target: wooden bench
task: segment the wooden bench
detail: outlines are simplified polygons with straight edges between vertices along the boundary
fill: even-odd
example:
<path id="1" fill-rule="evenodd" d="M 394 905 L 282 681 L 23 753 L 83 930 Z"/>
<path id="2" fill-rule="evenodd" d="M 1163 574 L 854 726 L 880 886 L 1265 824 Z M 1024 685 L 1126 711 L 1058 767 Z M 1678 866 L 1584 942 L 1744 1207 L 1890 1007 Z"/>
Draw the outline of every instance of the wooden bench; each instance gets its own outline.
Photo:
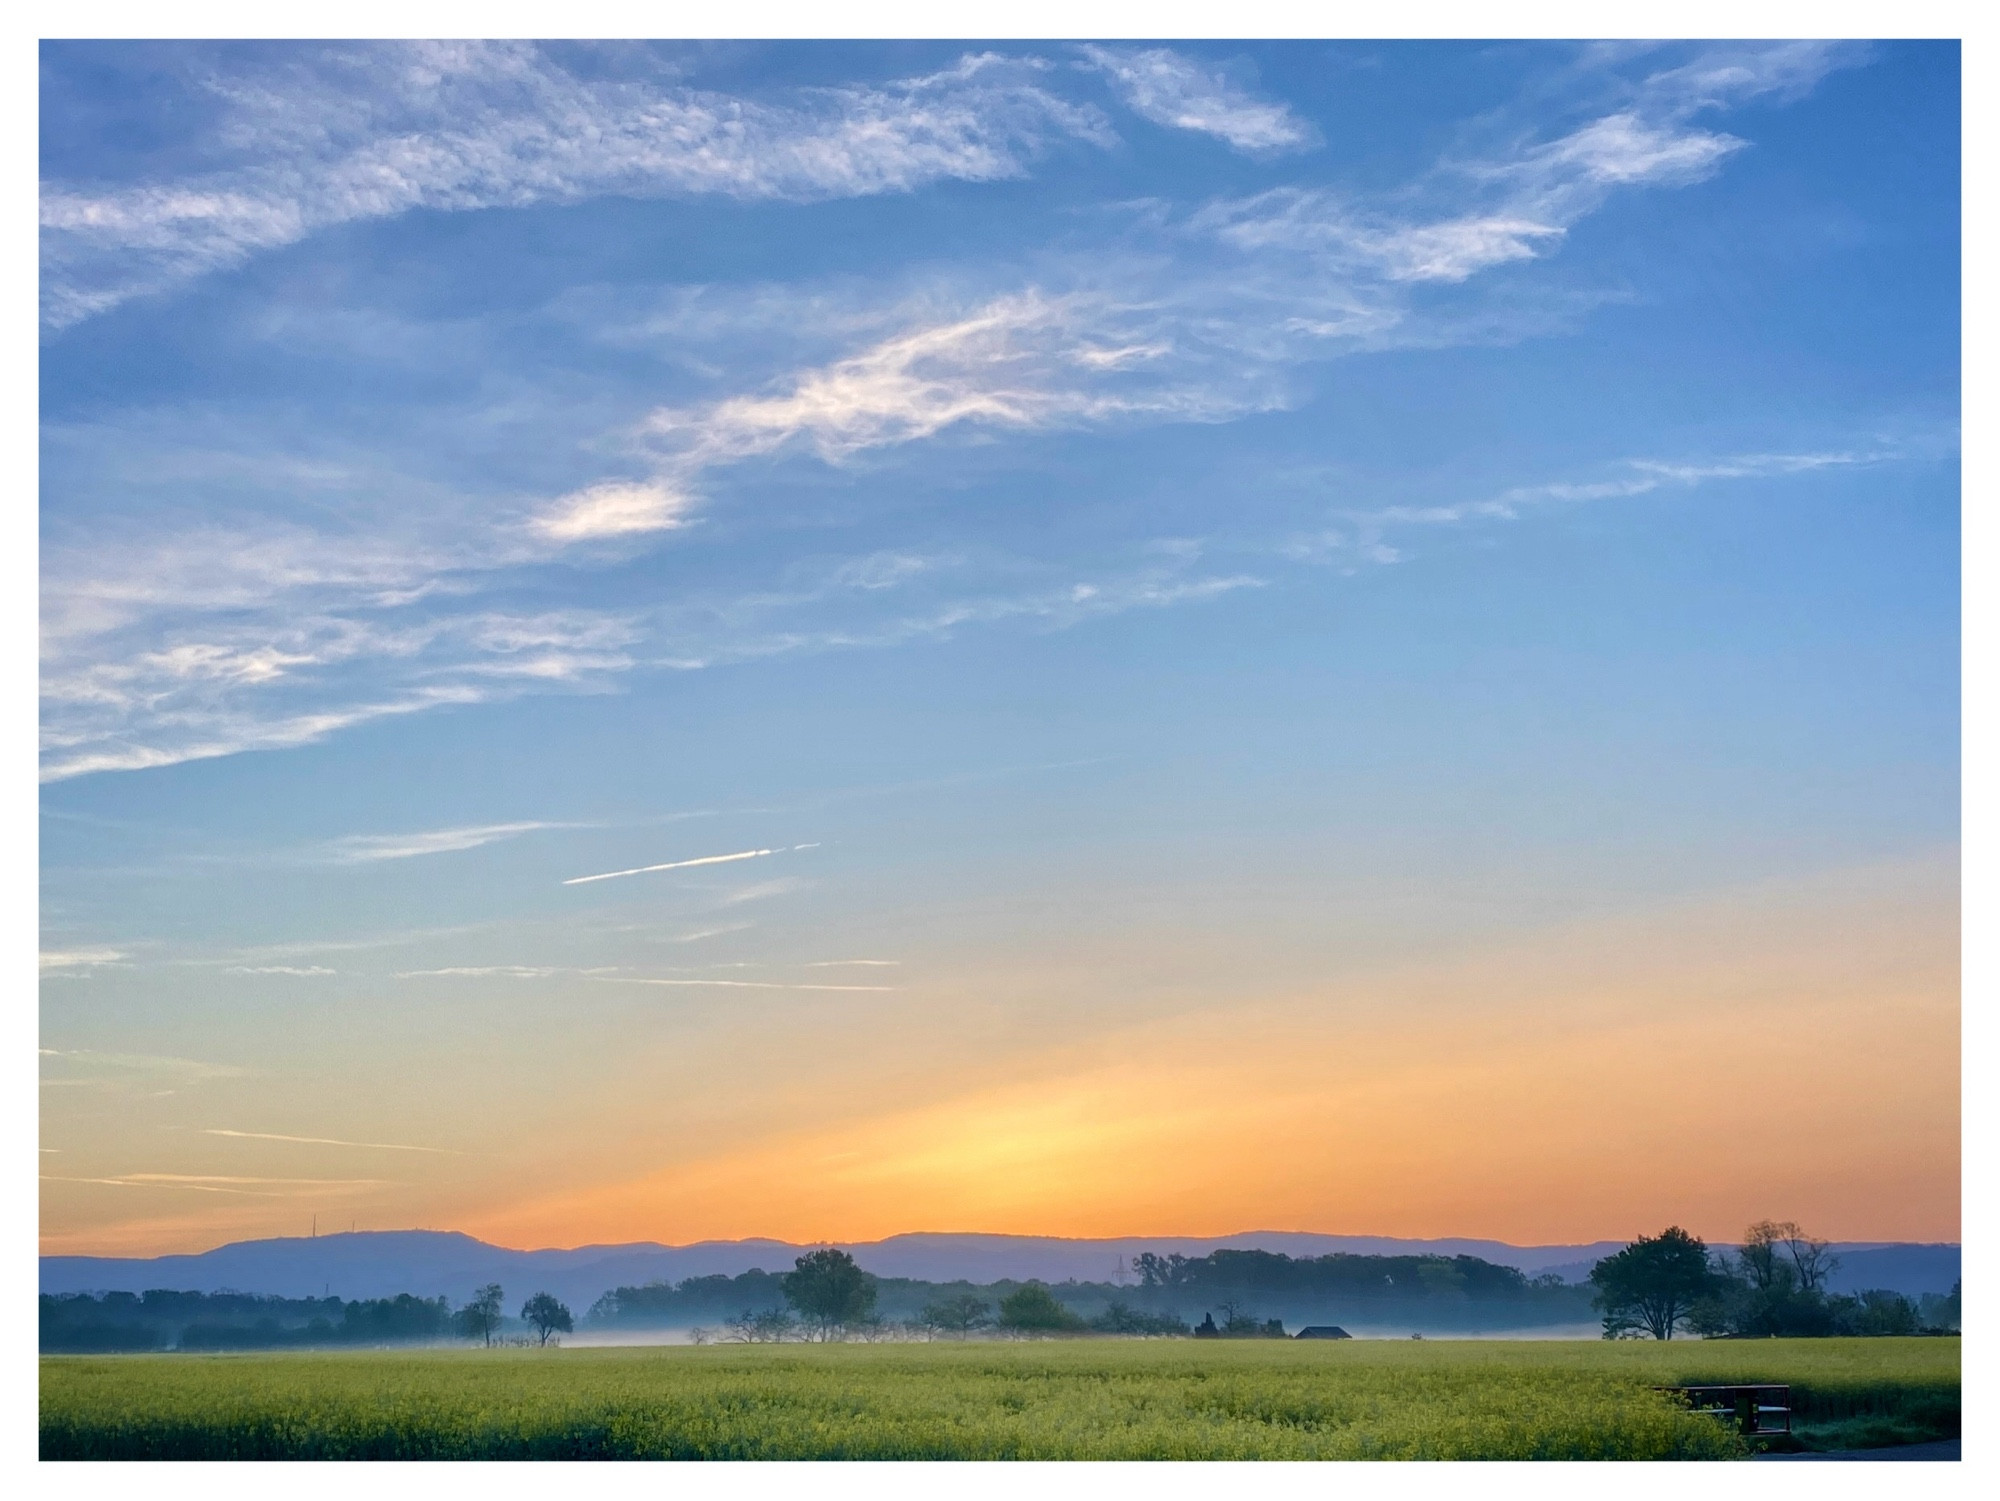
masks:
<path id="1" fill-rule="evenodd" d="M 1682 1395 L 1693 1411 L 1734 1421 L 1744 1436 L 1790 1435 L 1792 1409 L 1788 1384 L 1744 1384 L 1710 1385 L 1703 1384 L 1659 1387 L 1654 1389 Z"/>

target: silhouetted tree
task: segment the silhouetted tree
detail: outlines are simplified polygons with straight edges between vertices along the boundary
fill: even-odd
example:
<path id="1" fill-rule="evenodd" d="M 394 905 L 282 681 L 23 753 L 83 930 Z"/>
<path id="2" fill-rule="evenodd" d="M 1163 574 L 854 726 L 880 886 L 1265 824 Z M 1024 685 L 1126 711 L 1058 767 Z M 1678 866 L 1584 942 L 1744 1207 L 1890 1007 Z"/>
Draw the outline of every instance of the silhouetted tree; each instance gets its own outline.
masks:
<path id="1" fill-rule="evenodd" d="M 1171 1313 L 1152 1313 L 1131 1308 L 1121 1300 L 1113 1299 L 1104 1311 L 1090 1321 L 1090 1328 L 1101 1332 L 1128 1335 L 1188 1334 L 1186 1321 Z"/>
<path id="2" fill-rule="evenodd" d="M 1840 1332 L 1859 1336 L 1905 1336 L 1917 1334 L 1923 1325 L 1917 1303 L 1893 1290 L 1873 1289 L 1863 1291 L 1853 1298 L 1834 1298 L 1834 1315 Z"/>
<path id="3" fill-rule="evenodd" d="M 1083 1330 L 1088 1327 L 1086 1321 L 1055 1298 L 1048 1288 L 1041 1283 L 1030 1281 L 1002 1299 L 999 1306 L 999 1322 L 1001 1327 L 1018 1331 L 1039 1333 Z"/>
<path id="4" fill-rule="evenodd" d="M 551 1336 L 557 1332 L 572 1332 L 573 1320 L 569 1309 L 548 1292 L 538 1292 L 524 1303 L 520 1316 L 536 1330 L 540 1344 L 546 1346 Z"/>
<path id="5" fill-rule="evenodd" d="M 454 1316 L 454 1323 L 460 1333 L 470 1338 L 479 1338 L 489 1347 L 503 1319 L 502 1306 L 504 1293 L 498 1283 L 485 1286 Z"/>
<path id="6" fill-rule="evenodd" d="M 821 1340 L 834 1338 L 846 1325 L 868 1317 L 876 1301 L 875 1279 L 857 1266 L 849 1254 L 831 1247 L 802 1255 L 795 1261 L 795 1270 L 782 1278 L 783 1294 Z"/>
<path id="7" fill-rule="evenodd" d="M 1791 1261 L 1802 1292 L 1810 1293 L 1825 1292 L 1827 1280 L 1839 1264 L 1839 1258 L 1831 1254 L 1828 1242 L 1806 1234 L 1795 1225 L 1787 1223 L 1784 1228 L 1790 1232 L 1784 1239 L 1784 1248 Z"/>
<path id="8" fill-rule="evenodd" d="M 1710 1266 L 1706 1244 L 1678 1227 L 1670 1227 L 1657 1237 L 1642 1237 L 1621 1251 L 1596 1263 L 1589 1278 L 1598 1291 L 1594 1300 L 1602 1312 L 1605 1338 L 1616 1338 L 1644 1331 L 1659 1340 L 1670 1340 L 1676 1329 L 1686 1323 L 1696 1303 L 1715 1292 L 1717 1278 Z"/>
<path id="9" fill-rule="evenodd" d="M 783 1342 L 798 1334 L 799 1325 L 790 1313 L 782 1309 L 748 1310 L 725 1321 L 727 1336 L 732 1342 L 755 1343 L 774 1343 Z"/>
<path id="10" fill-rule="evenodd" d="M 925 1306 L 920 1313 L 921 1321 L 943 1331 L 963 1336 L 992 1322 L 990 1304 L 972 1294 L 968 1293 L 935 1301 Z"/>
<path id="11" fill-rule="evenodd" d="M 1746 1229 L 1743 1245 L 1739 1249 L 1739 1262 L 1742 1273 L 1752 1288 L 1759 1292 L 1769 1292 L 1793 1276 L 1792 1269 L 1781 1259 L 1780 1248 L 1787 1230 L 1795 1228 L 1764 1219 Z"/>
<path id="12" fill-rule="evenodd" d="M 1825 1242 L 1804 1232 L 1795 1222 L 1763 1220 L 1747 1228 L 1735 1259 L 1719 1258 L 1712 1293 L 1701 1299 L 1688 1324 L 1703 1335 L 1822 1337 L 1849 1329 L 1854 1302 L 1830 1297 L 1824 1284 L 1838 1263 Z M 1894 1323 L 1896 1313 L 1880 1309 L 1869 1318 Z"/>

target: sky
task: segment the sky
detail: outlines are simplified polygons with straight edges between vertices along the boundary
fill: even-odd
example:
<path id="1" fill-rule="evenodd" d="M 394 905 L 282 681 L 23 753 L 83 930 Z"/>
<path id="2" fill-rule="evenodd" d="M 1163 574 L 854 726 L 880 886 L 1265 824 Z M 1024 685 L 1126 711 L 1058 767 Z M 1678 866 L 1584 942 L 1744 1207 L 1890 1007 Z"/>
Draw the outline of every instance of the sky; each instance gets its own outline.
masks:
<path id="1" fill-rule="evenodd" d="M 457 1228 L 514 1247 L 763 1236 L 855 1240 L 909 1231 L 1219 1235 L 1258 1228 L 1562 1243 L 1789 1217 L 1839 1240 L 1959 1236 L 1959 57 L 1956 44 L 44 44 L 41 52 L 42 1250 L 141 1255 L 327 1229 Z"/>

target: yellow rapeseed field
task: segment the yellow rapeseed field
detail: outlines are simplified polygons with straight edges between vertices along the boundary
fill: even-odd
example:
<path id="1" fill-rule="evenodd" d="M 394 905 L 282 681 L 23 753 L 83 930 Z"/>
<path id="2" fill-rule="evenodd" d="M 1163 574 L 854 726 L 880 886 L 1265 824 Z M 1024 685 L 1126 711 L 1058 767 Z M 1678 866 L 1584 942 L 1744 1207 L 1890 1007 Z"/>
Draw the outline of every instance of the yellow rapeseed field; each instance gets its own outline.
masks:
<path id="1" fill-rule="evenodd" d="M 44 1458 L 1277 1459 L 1716 1459 L 1741 1456 L 1744 1442 L 1724 1423 L 1685 1411 L 1655 1385 L 1701 1381 L 1789 1381 L 1805 1422 L 1902 1424 L 1910 1437 L 1957 1430 L 1959 1341 L 1877 1339 L 1646 1344 L 1627 1342 L 1362 1341 L 1327 1343 L 1100 1340 L 876 1345 L 454 1350 L 43 1358 L 40 1444 Z"/>

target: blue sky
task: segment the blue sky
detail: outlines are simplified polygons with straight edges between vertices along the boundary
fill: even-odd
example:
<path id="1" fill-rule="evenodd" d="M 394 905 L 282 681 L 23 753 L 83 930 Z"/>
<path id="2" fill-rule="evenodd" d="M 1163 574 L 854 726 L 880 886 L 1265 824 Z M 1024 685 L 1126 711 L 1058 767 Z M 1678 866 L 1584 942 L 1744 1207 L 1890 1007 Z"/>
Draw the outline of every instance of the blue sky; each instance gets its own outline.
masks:
<path id="1" fill-rule="evenodd" d="M 971 1102 L 1163 1049 L 1192 1016 L 1251 1037 L 1280 996 L 1336 1059 L 1424 963 L 1541 963 L 1633 922 L 1667 948 L 1689 914 L 1766 903 L 1849 932 L 1879 920 L 1944 967 L 1958 820 L 1958 53 L 1954 45 L 410 45 L 44 46 L 42 456 L 45 1239 L 68 1246 L 182 1246 L 286 1226 L 310 1210 L 561 1240 L 570 1221 L 601 1237 L 1081 1227 L 1090 1142 L 1153 1143 L 1114 1089 L 1063 1140 L 1067 1190 L 958 1201 L 905 1177 L 819 1228 L 690 1185 L 748 1153 L 850 1135 L 876 1153 Z M 1471 1191 L 1410 1205 L 1363 1184 L 1229 1204 L 1274 1229 L 1621 1234 L 1661 1215 L 1759 1213 L 1756 1182 L 1627 1204 L 1584 1163 L 1513 1220 Z M 1956 1231 L 1940 1118 L 1869 1121 L 1828 1059 L 1800 1096 L 1935 1171 L 1909 1199 L 1877 1203 L 1824 1164 L 1784 1190 L 1847 1234 Z M 1884 1110 L 1956 1090 L 1953 1041 L 1870 1096 Z M 1132 1202 L 1125 1231 L 1213 1229 L 1159 1196 Z M 1270 1155 L 1313 1117 L 1311 1102 L 1240 1149 Z M 680 1219 L 633 1185 L 679 1172 Z M 1486 1003 L 1465 990 L 1423 1024 L 1448 1029 Z M 1880 1025 L 1903 996 L 1843 1000 Z M 1423 1057 L 1423 1026 L 1381 1058 Z"/>

